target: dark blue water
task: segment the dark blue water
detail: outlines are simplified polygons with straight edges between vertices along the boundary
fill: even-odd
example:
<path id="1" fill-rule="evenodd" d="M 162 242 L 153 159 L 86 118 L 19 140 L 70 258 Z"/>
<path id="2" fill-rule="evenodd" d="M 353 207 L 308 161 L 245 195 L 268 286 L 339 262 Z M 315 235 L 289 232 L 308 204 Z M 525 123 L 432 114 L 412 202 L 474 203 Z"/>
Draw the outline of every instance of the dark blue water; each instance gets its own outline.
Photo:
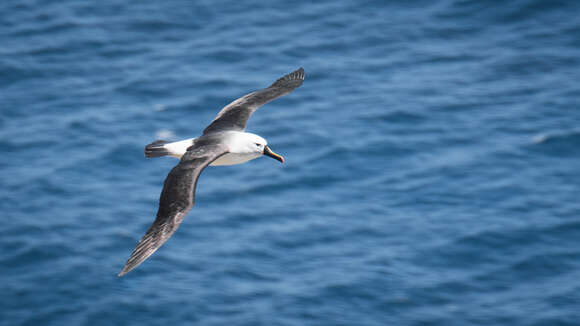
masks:
<path id="1" fill-rule="evenodd" d="M 7 0 L 0 2 L 0 211 L 0 325 L 580 325 L 580 2 L 523 0 L 500 3 L 455 0 L 410 2 L 357 1 L 279 2 L 247 1 L 69 1 Z M 177 160 L 170 158 L 144 159 L 143 146 L 158 138 L 180 139 L 197 136 L 225 104 L 248 92 L 265 86 L 302 65 L 308 76 L 301 88 L 257 111 L 247 129 L 267 138 L 272 148 L 286 157 L 286 164 L 262 158 L 243 165 L 207 168 L 200 179 L 196 205 L 173 238 L 141 266 L 121 279 L 116 277 L 136 243 L 153 220 L 164 177 Z"/>

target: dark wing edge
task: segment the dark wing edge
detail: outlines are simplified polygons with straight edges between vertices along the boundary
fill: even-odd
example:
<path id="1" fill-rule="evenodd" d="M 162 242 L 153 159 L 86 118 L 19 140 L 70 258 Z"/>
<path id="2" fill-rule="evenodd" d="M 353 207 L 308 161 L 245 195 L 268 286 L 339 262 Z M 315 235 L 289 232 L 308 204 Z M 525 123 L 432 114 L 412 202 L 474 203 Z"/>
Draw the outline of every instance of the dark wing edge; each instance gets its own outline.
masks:
<path id="1" fill-rule="evenodd" d="M 267 88 L 253 92 L 237 99 L 223 108 L 209 126 L 204 129 L 203 134 L 207 134 L 213 132 L 228 130 L 244 131 L 251 114 L 261 106 L 275 99 L 291 92 L 302 84 L 305 78 L 305 73 L 302 67 L 297 70 L 286 75 L 280 78 Z"/>
<path id="2" fill-rule="evenodd" d="M 164 183 L 163 189 L 160 196 L 159 209 L 155 220 L 141 239 L 134 250 L 121 271 L 118 275 L 118 278 L 126 274 L 138 266 L 150 256 L 158 249 L 175 233 L 182 221 L 194 204 L 195 200 L 195 192 L 198 179 L 200 174 L 205 167 L 222 155 L 226 153 L 224 146 L 216 145 L 208 145 L 198 147 L 192 146 L 181 159 L 180 163 L 173 168 L 169 173 Z"/>
<path id="3" fill-rule="evenodd" d="M 287 88 L 289 92 L 298 87 L 302 84 L 305 78 L 305 70 L 301 67 L 295 71 L 288 74 L 282 77 L 277 80 L 271 85 L 267 88 L 276 88 L 274 87 L 283 88 Z"/>

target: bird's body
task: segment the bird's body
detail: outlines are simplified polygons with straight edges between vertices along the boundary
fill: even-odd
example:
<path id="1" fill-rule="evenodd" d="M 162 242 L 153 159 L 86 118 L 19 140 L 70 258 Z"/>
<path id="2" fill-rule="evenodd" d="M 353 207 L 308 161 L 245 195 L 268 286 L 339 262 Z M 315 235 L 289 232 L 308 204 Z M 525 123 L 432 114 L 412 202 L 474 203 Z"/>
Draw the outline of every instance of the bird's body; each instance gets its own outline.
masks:
<path id="1" fill-rule="evenodd" d="M 143 262 L 171 237 L 194 204 L 196 184 L 201 171 L 207 166 L 232 165 L 244 163 L 264 155 L 271 157 L 283 163 L 284 159 L 269 148 L 265 139 L 255 134 L 244 132 L 247 122 L 254 111 L 267 102 L 289 93 L 301 85 L 305 77 L 304 70 L 301 68 L 279 79 L 267 88 L 246 95 L 234 101 L 222 109 L 200 137 L 174 142 L 159 140 L 145 146 L 145 156 L 149 158 L 165 156 L 172 156 L 180 159 L 179 163 L 171 170 L 165 180 L 159 203 L 159 208 L 156 219 L 139 242 L 119 275 L 124 275 Z"/>
<path id="2" fill-rule="evenodd" d="M 252 152 L 244 151 L 243 141 L 248 142 L 267 144 L 266 140 L 257 135 L 250 133 L 235 131 L 226 131 L 219 135 L 228 148 L 228 152 L 211 163 L 210 166 L 231 165 L 240 164 L 259 157 L 263 154 Z M 146 152 L 146 156 L 150 157 L 168 156 L 172 156 L 180 159 L 186 153 L 188 149 L 205 136 L 198 138 L 194 138 L 173 142 L 162 142 L 150 144 Z M 157 153 L 156 156 L 152 156 L 147 154 L 152 152 Z"/>

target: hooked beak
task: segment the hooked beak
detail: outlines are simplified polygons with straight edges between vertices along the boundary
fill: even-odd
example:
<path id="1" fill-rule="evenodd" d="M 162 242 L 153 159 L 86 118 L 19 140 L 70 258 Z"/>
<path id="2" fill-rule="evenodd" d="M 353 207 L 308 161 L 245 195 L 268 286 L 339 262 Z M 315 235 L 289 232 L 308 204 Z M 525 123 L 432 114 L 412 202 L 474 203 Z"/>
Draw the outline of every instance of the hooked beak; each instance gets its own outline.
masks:
<path id="1" fill-rule="evenodd" d="M 284 158 L 283 157 L 279 155 L 274 152 L 266 145 L 264 148 L 263 153 L 263 155 L 265 155 L 275 159 L 281 162 L 282 163 L 284 162 Z"/>

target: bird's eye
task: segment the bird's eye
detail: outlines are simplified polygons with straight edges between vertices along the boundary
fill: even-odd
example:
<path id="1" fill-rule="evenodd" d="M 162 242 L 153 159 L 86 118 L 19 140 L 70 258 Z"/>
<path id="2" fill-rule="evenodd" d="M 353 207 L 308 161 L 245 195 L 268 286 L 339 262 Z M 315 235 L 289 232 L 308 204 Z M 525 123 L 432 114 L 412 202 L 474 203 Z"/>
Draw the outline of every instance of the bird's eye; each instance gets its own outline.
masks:
<path id="1" fill-rule="evenodd" d="M 256 143 L 254 144 L 258 147 L 262 146 L 260 145 L 262 144 Z"/>

